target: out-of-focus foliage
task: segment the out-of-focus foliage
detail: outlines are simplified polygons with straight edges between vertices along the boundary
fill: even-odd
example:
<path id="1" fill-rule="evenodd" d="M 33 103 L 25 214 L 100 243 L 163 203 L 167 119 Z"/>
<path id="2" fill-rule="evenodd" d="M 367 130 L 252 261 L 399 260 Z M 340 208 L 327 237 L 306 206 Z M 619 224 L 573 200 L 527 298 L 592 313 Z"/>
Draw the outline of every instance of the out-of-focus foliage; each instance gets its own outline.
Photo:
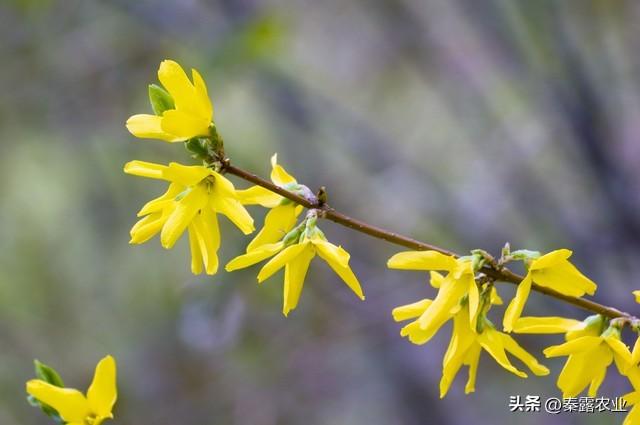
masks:
<path id="1" fill-rule="evenodd" d="M 507 407 L 509 394 L 558 395 L 554 382 L 562 361 L 546 361 L 553 375 L 524 381 L 503 372 L 487 358 L 481 361 L 476 394 L 463 396 L 463 382 L 455 382 L 444 401 L 438 400 L 438 383 L 449 330 L 440 333 L 428 347 L 414 346 L 401 339 L 390 314 L 392 307 L 433 295 L 424 275 L 385 270 L 385 260 L 399 249 L 326 223 L 322 226 L 329 239 L 348 248 L 368 300 L 363 304 L 346 291 L 336 291 L 337 279 L 328 267 L 313 263 L 300 306 L 286 320 L 282 315 L 280 278 L 256 285 L 257 268 L 201 278 L 190 275 L 187 240 L 168 252 L 155 243 L 129 247 L 128 232 L 140 204 L 163 186 L 123 175 L 121 166 L 131 158 L 157 162 L 188 159 L 181 146 L 135 139 L 126 132 L 123 122 L 132 114 L 150 110 L 146 93 L 161 59 L 172 58 L 201 70 L 214 102 L 217 124 L 233 162 L 266 176 L 272 152 L 303 184 L 327 186 L 331 204 L 351 215 L 461 252 L 480 247 L 496 251 L 508 239 L 514 247 L 546 251 L 565 246 L 573 249 L 575 264 L 599 284 L 599 300 L 633 311 L 630 290 L 638 287 L 640 243 L 640 72 L 638 54 L 640 6 L 636 2 L 595 0 L 579 2 L 486 0 L 312 1 L 247 0 L 239 1 L 10 0 L 0 3 L 0 376 L 0 424 L 46 424 L 48 419 L 25 403 L 24 382 L 31 377 L 33 356 L 53 365 L 74 388 L 87 386 L 96 361 L 109 352 L 118 358 L 120 392 L 115 424 L 450 424 L 539 423 L 542 414 L 510 414 Z M 525 314 L 583 317 L 587 314 L 540 296 L 531 296 Z M 249 240 L 222 222 L 221 264 L 241 253 Z M 621 423 L 621 414 L 543 416 L 547 423 Z M 536 337 L 519 339 L 532 353 L 560 340 Z M 625 381 L 611 379 L 600 392 L 612 397 L 628 391 Z M 514 289 L 502 286 L 502 296 L 508 301 Z M 259 226 L 263 212 L 253 209 Z"/>

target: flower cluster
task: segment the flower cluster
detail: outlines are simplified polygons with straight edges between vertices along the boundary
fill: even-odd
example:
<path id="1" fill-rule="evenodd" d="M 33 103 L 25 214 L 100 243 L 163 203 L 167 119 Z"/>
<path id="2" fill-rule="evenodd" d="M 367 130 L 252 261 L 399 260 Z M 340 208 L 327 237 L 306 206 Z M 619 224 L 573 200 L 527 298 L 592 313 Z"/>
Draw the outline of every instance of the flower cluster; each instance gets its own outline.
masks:
<path id="1" fill-rule="evenodd" d="M 192 70 L 191 82 L 180 65 L 173 61 L 165 60 L 160 65 L 157 76 L 164 88 L 154 84 L 149 87 L 149 98 L 155 114 L 140 114 L 132 116 L 126 123 L 128 129 L 135 137 L 159 139 L 170 142 L 183 142 L 194 157 L 203 161 L 200 165 L 184 165 L 173 162 L 167 165 L 136 161 L 128 162 L 124 168 L 125 173 L 170 182 L 165 193 L 145 204 L 138 213 L 140 219 L 131 230 L 131 244 L 144 243 L 159 233 L 162 246 L 169 250 L 186 230 L 188 234 L 192 260 L 191 271 L 195 274 L 206 273 L 213 276 L 218 270 L 218 250 L 221 245 L 217 214 L 223 214 L 245 234 L 254 232 L 253 220 L 244 205 L 260 205 L 269 209 L 262 228 L 248 246 L 245 253 L 228 263 L 225 270 L 231 271 L 247 267 L 273 256 L 257 275 L 259 284 L 284 267 L 284 299 L 283 312 L 285 316 L 297 306 L 309 264 L 317 253 L 360 298 L 365 299 L 359 282 L 349 265 L 349 255 L 343 248 L 331 244 L 317 226 L 317 211 L 312 209 L 300 223 L 296 225 L 303 208 L 290 200 L 259 186 L 238 191 L 224 175 L 225 158 L 222 141 L 212 120 L 213 109 L 204 80 L 196 70 Z M 307 187 L 297 182 L 277 161 L 277 155 L 273 155 L 271 179 L 274 184 L 294 194 L 313 200 L 315 196 Z"/>
<path id="2" fill-rule="evenodd" d="M 487 264 L 494 261 L 484 251 L 476 250 L 469 256 L 459 258 L 434 251 L 410 251 L 398 253 L 389 259 L 388 267 L 395 269 L 429 271 L 431 286 L 439 290 L 434 300 L 428 298 L 393 309 L 392 316 L 397 321 L 412 321 L 402 327 L 400 334 L 415 344 L 425 344 L 449 320 L 453 321 L 452 336 L 443 360 L 443 367 L 439 396 L 445 397 L 460 367 L 467 365 L 470 371 L 464 393 L 474 392 L 479 358 L 483 349 L 503 368 L 522 378 L 528 376 L 513 365 L 506 354 L 510 354 L 525 365 L 536 375 L 545 375 L 550 372 L 510 336 L 510 332 L 525 334 L 546 334 L 561 333 L 565 335 L 566 343 L 545 348 L 544 355 L 548 358 L 567 356 L 566 364 L 558 376 L 557 385 L 565 398 L 577 396 L 588 387 L 588 396 L 595 397 L 609 366 L 614 363 L 619 373 L 629 379 L 634 391 L 624 396 L 626 401 L 633 406 L 624 424 L 635 424 L 640 418 L 640 408 L 635 407 L 640 400 L 640 337 L 631 351 L 621 338 L 621 330 L 627 323 L 638 332 L 640 323 L 630 323 L 625 319 L 611 319 L 599 314 L 588 317 L 582 321 L 560 317 L 520 317 L 533 285 L 549 288 L 563 295 L 578 297 L 596 292 L 596 285 L 568 261 L 572 251 L 561 249 L 542 255 L 538 252 L 525 250 L 510 252 L 507 248 L 499 262 L 490 264 L 494 270 L 511 261 L 522 260 L 527 270 L 503 316 L 503 332 L 498 330 L 486 315 L 492 306 L 503 304 L 491 277 L 485 273 Z M 640 291 L 634 291 L 635 298 L 640 301 Z"/>

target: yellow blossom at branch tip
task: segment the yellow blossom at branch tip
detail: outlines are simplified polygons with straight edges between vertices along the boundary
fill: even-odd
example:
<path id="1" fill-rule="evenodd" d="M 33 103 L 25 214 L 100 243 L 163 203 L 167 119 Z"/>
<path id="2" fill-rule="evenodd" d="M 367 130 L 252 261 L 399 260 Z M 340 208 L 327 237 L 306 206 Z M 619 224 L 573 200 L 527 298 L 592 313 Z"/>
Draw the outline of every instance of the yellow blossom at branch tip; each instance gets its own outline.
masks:
<path id="1" fill-rule="evenodd" d="M 204 270 L 209 275 L 215 274 L 218 268 L 217 250 L 220 244 L 220 234 L 217 217 L 218 213 L 225 215 L 246 235 L 254 231 L 253 220 L 238 198 L 233 184 L 222 175 L 205 166 L 187 166 L 172 162 L 168 166 L 140 161 L 131 161 L 124 166 L 124 173 L 171 182 L 168 189 L 163 195 L 144 205 L 137 215 L 142 218 L 131 229 L 131 243 L 136 244 L 144 243 L 159 232 L 163 248 L 171 249 L 181 235 L 187 230 L 192 258 L 191 269 L 194 274 L 200 274 Z"/>
<path id="2" fill-rule="evenodd" d="M 161 115 L 142 114 L 134 115 L 127 120 L 126 126 L 130 133 L 139 138 L 150 138 L 163 140 L 169 142 L 178 142 L 187 140 L 193 137 L 208 135 L 213 116 L 213 108 L 207 92 L 206 84 L 197 70 L 192 69 L 192 81 L 190 81 L 183 69 L 177 62 L 170 60 L 162 61 L 158 70 L 158 78 L 173 100 L 176 108 L 163 111 Z"/>
<path id="3" fill-rule="evenodd" d="M 251 205 L 258 204 L 266 208 L 270 208 L 270 211 L 266 214 L 263 227 L 249 244 L 246 249 L 247 253 L 263 245 L 275 243 L 283 238 L 295 225 L 298 217 L 304 208 L 283 197 L 260 186 L 254 186 L 247 189 L 237 191 L 238 197 L 241 203 L 245 205 Z M 272 165 L 271 178 L 272 182 L 280 187 L 287 188 L 297 184 L 296 179 L 287 172 L 282 166 L 277 163 L 277 154 L 274 154 L 271 159 L 271 167 Z"/>
<path id="4" fill-rule="evenodd" d="M 526 276 L 518 285 L 516 294 L 506 309 L 503 320 L 504 331 L 511 332 L 516 321 L 520 316 L 530 292 L 533 283 L 549 288 L 568 296 L 580 297 L 586 294 L 593 295 L 597 287 L 595 283 L 582 274 L 577 268 L 567 260 L 573 253 L 565 248 L 550 252 L 530 262 Z"/>
<path id="5" fill-rule="evenodd" d="M 26 392 L 42 403 L 51 407 L 57 411 L 62 419 L 69 425 L 100 425 L 104 420 L 113 418 L 112 410 L 117 398 L 116 377 L 116 364 L 113 357 L 107 356 L 100 361 L 96 367 L 93 380 L 87 392 L 86 396 L 76 389 L 58 387 L 44 381 L 36 379 L 28 381 L 26 385 Z"/>
<path id="6" fill-rule="evenodd" d="M 349 265 L 350 256 L 342 247 L 334 245 L 327 241 L 319 230 L 314 228 L 313 232 L 305 231 L 297 242 L 286 246 L 283 241 L 275 243 L 262 245 L 246 253 L 231 260 L 225 268 L 228 272 L 248 267 L 273 256 L 270 261 L 265 264 L 260 271 L 257 278 L 260 284 L 284 267 L 283 314 L 288 317 L 289 312 L 296 308 L 302 291 L 305 277 L 311 261 L 316 255 L 320 256 L 345 283 L 361 300 L 365 299 L 362 289 L 358 280 Z"/>

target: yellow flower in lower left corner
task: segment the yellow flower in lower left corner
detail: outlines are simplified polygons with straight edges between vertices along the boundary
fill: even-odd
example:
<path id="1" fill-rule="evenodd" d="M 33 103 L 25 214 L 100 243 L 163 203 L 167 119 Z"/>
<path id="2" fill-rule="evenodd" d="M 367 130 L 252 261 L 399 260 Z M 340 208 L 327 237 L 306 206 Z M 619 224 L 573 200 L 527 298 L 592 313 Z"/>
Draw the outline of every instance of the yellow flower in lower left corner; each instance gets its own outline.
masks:
<path id="1" fill-rule="evenodd" d="M 96 367 L 93 380 L 87 392 L 86 396 L 76 389 L 58 387 L 42 380 L 36 379 L 28 381 L 26 385 L 26 391 L 37 400 L 55 409 L 63 420 L 69 425 L 100 425 L 104 420 L 113 418 L 112 410 L 117 398 L 116 373 L 116 363 L 112 356 L 107 356 L 100 361 Z"/>
<path id="2" fill-rule="evenodd" d="M 144 243 L 160 231 L 161 245 L 167 249 L 171 248 L 187 229 L 192 257 L 191 269 L 194 274 L 202 274 L 203 266 L 207 274 L 215 274 L 218 268 L 217 252 L 220 242 L 220 235 L 216 213 L 221 213 L 231 220 L 246 235 L 254 230 L 253 219 L 239 201 L 233 184 L 220 174 L 209 168 L 202 166 L 187 166 L 172 162 L 168 166 L 140 161 L 131 161 L 124 166 L 125 173 L 144 177 L 170 181 L 169 188 L 163 195 L 145 204 L 138 214 L 142 218 L 131 229 L 131 243 L 138 244 Z"/>

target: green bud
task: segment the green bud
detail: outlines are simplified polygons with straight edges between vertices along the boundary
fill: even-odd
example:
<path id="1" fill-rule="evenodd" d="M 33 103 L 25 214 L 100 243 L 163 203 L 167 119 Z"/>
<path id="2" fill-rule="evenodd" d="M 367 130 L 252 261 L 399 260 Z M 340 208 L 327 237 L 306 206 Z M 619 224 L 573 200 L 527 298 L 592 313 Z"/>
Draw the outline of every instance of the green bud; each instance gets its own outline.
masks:
<path id="1" fill-rule="evenodd" d="M 519 250 L 511 252 L 510 257 L 516 260 L 529 261 L 537 259 L 542 255 L 539 251 L 534 251 L 523 249 L 524 250 Z"/>
<path id="2" fill-rule="evenodd" d="M 172 109 L 175 109 L 174 101 L 170 94 L 166 90 L 159 86 L 155 84 L 150 84 L 148 87 L 148 92 L 150 103 L 155 114 L 159 116 L 163 114 L 164 111 Z"/>
<path id="3" fill-rule="evenodd" d="M 198 159 L 206 159 L 209 155 L 208 143 L 207 139 L 195 137 L 185 142 L 185 148 L 191 153 L 193 158 Z"/>
<path id="4" fill-rule="evenodd" d="M 304 227 L 304 222 L 296 227 L 286 234 L 282 241 L 283 241 L 285 247 L 291 245 L 295 243 L 299 240 L 302 233 L 303 233 Z"/>

